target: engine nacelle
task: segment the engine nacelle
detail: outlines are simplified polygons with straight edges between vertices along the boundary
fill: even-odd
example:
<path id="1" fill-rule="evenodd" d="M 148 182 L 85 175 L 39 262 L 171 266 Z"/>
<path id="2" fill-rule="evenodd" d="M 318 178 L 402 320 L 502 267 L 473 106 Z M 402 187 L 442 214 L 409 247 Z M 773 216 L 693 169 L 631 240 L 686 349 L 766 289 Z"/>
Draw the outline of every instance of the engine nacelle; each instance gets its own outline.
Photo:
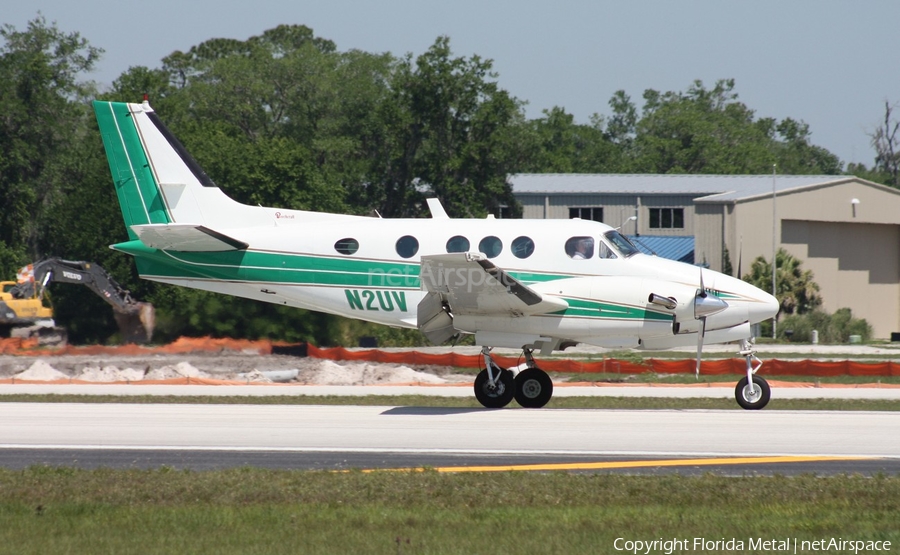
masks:
<path id="1" fill-rule="evenodd" d="M 698 288 L 692 292 L 686 291 L 679 292 L 677 296 L 664 297 L 657 294 L 650 294 L 649 303 L 666 306 L 662 303 L 675 301 L 674 311 L 673 331 L 675 335 L 700 332 L 703 328 L 703 318 L 706 319 L 705 331 L 726 329 L 743 324 L 748 321 L 748 311 L 744 303 L 730 304 L 711 291 L 702 292 Z"/>

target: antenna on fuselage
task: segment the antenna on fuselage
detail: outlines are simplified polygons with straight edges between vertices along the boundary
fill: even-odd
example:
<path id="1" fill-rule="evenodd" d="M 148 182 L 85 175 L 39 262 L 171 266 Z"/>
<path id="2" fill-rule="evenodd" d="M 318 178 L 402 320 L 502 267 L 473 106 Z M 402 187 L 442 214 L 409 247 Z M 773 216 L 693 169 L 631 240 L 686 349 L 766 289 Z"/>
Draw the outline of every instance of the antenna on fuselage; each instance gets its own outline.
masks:
<path id="1" fill-rule="evenodd" d="M 444 208 L 442 204 L 438 198 L 427 198 L 426 200 L 432 219 L 450 219 Z"/>

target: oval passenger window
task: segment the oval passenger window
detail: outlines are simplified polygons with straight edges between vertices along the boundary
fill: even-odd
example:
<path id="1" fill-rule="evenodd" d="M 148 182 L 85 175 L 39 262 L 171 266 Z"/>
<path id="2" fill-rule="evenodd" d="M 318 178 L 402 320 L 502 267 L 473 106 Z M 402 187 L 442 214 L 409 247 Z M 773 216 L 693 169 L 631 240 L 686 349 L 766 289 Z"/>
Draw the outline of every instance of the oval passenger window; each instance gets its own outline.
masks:
<path id="1" fill-rule="evenodd" d="M 419 246 L 418 240 L 415 237 L 407 235 L 400 238 L 396 243 L 396 253 L 403 258 L 410 258 L 417 253 Z"/>
<path id="2" fill-rule="evenodd" d="M 514 256 L 521 259 L 527 258 L 533 254 L 535 246 L 533 240 L 525 236 L 520 236 L 513 240 L 511 246 L 511 250 Z"/>
<path id="3" fill-rule="evenodd" d="M 489 259 L 494 258 L 500 254 L 503 246 L 501 240 L 494 236 L 489 236 L 482 239 L 479 244 L 479 251 L 485 254 Z"/>
<path id="4" fill-rule="evenodd" d="M 447 241 L 446 246 L 446 251 L 450 253 L 467 252 L 470 247 L 470 243 L 468 239 L 462 236 L 454 236 Z"/>
<path id="5" fill-rule="evenodd" d="M 358 250 L 359 246 L 359 242 L 355 239 L 351 238 L 344 238 L 336 242 L 334 246 L 335 250 L 340 254 L 349 255 L 355 254 Z"/>

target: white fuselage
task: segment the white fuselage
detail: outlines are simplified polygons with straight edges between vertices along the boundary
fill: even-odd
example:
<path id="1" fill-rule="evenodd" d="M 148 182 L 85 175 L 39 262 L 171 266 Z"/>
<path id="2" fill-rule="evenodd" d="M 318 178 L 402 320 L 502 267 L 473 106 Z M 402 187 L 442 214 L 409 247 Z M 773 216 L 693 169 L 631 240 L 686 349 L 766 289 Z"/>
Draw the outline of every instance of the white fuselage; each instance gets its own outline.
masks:
<path id="1" fill-rule="evenodd" d="M 314 310 L 390 325 L 415 328 L 417 324 L 416 308 L 425 293 L 418 278 L 421 255 L 446 253 L 449 239 L 460 236 L 469 242 L 468 251 L 477 252 L 484 238 L 496 237 L 503 247 L 490 261 L 543 295 L 588 303 L 584 310 L 570 314 L 517 317 L 506 315 L 456 315 L 454 324 L 462 331 L 478 332 L 500 345 L 508 334 L 513 345 L 521 341 L 521 336 L 554 337 L 609 347 L 662 348 L 696 344 L 697 325 L 686 320 L 675 334 L 672 319 L 651 319 L 627 316 L 629 310 L 647 309 L 649 293 L 675 298 L 683 314 L 699 288 L 701 268 L 641 253 L 625 256 L 603 236 L 613 229 L 601 223 L 580 220 L 386 219 L 257 208 L 256 226 L 248 228 L 220 225 L 216 228 L 251 245 L 251 250 L 282 259 L 283 271 L 269 263 L 260 268 L 268 277 L 243 281 L 144 275 L 149 279 Z M 773 297 L 738 279 L 711 270 L 703 270 L 704 288 L 723 294 L 729 307 L 707 319 L 707 343 L 734 341 L 749 337 L 749 325 L 771 317 L 778 311 Z M 573 258 L 564 245 L 573 237 L 591 237 L 595 243 L 589 259 Z M 398 254 L 398 241 L 409 236 L 418 247 L 407 259 Z M 530 239 L 534 247 L 525 259 L 514 255 L 511 245 Z M 351 240 L 359 245 L 352 254 L 343 254 L 335 248 Z M 302 256 L 307 262 L 291 270 L 290 259 Z M 167 251 L 167 255 L 191 264 L 181 253 Z M 300 271 L 307 277 L 300 280 L 292 279 Z M 401 254 L 411 254 L 407 244 Z"/>

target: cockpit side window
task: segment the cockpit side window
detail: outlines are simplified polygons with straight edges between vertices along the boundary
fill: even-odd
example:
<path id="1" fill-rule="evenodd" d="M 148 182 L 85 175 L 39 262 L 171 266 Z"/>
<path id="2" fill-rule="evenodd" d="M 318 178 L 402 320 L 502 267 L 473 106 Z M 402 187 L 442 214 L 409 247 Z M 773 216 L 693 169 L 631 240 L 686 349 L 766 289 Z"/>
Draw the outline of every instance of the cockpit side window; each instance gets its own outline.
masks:
<path id="1" fill-rule="evenodd" d="M 568 256 L 573 259 L 580 260 L 589 259 L 593 257 L 594 253 L 594 240 L 592 237 L 584 236 L 576 236 L 568 239 L 565 244 L 565 251 Z"/>
<path id="2" fill-rule="evenodd" d="M 624 257 L 629 257 L 640 252 L 639 250 L 631 241 L 616 230 L 613 230 L 606 233 L 604 236 L 619 252 Z"/>
<path id="3" fill-rule="evenodd" d="M 614 259 L 618 257 L 611 247 L 603 241 L 601 239 L 598 243 L 598 258 L 603 259 Z"/>

